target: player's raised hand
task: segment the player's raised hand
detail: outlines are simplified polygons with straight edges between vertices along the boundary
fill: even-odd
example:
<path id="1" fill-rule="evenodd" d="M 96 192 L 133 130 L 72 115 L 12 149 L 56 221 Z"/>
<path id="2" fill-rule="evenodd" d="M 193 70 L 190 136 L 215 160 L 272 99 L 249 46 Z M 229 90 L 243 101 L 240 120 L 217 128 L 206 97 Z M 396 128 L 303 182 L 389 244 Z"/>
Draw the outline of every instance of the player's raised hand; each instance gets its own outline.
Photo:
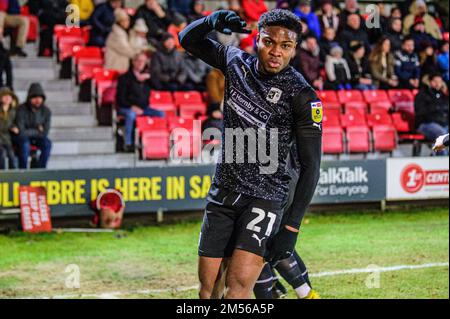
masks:
<path id="1" fill-rule="evenodd" d="M 227 10 L 221 10 L 214 12 L 207 17 L 207 19 L 211 26 L 215 30 L 224 34 L 231 35 L 233 32 L 238 33 L 250 34 L 252 31 L 244 28 L 247 26 L 246 22 L 241 19 L 235 12 Z"/>

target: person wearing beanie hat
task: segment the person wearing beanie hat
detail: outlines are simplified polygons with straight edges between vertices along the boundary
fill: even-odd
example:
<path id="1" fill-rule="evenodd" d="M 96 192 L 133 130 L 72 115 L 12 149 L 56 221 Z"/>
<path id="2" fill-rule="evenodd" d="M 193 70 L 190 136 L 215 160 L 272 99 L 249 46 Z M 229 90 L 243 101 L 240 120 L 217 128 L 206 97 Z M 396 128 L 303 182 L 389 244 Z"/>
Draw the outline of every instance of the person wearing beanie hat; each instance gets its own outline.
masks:
<path id="1" fill-rule="evenodd" d="M 125 10 L 119 8 L 114 11 L 115 21 L 116 21 L 112 28 L 112 32 L 108 36 L 106 43 L 105 62 L 105 68 L 117 70 L 125 73 L 129 68 L 131 59 L 142 50 L 132 46 L 128 33 L 128 30 L 130 26 L 130 19 Z"/>
<path id="2" fill-rule="evenodd" d="M 137 51 L 144 51 L 150 53 L 150 54 L 156 52 L 156 48 L 148 42 L 147 36 L 148 32 L 148 28 L 143 19 L 141 17 L 135 21 L 133 28 L 130 31 L 129 37 L 131 46 Z"/>
<path id="3" fill-rule="evenodd" d="M 411 27 L 410 32 L 410 36 L 413 38 L 416 52 L 420 52 L 424 50 L 429 45 L 433 46 L 433 48 L 437 48 L 437 40 L 433 38 L 430 34 L 425 31 L 425 23 L 423 18 L 419 16 L 417 16 L 414 21 L 414 23 Z"/>
<path id="4" fill-rule="evenodd" d="M 29 88 L 26 102 L 19 106 L 16 117 L 15 123 L 19 131 L 19 135 L 13 135 L 13 144 L 17 145 L 19 161 L 19 168 L 23 169 L 27 169 L 28 160 L 30 153 L 30 146 L 34 144 L 40 151 L 40 155 L 36 163 L 32 163 L 32 168 L 46 168 L 50 155 L 52 144 L 48 136 L 50 128 L 51 118 L 51 111 L 45 104 L 46 96 L 42 86 L 38 83 L 32 83 Z"/>
<path id="5" fill-rule="evenodd" d="M 191 14 L 188 15 L 188 22 L 190 23 L 194 21 L 204 17 L 205 5 L 205 1 L 203 0 L 194 0 L 192 3 Z"/>
<path id="6" fill-rule="evenodd" d="M 11 134 L 18 134 L 19 130 L 14 123 L 16 112 L 16 108 L 18 104 L 18 99 L 14 92 L 8 88 L 0 88 L 0 170 L 7 168 L 5 159 L 7 158 L 9 163 L 9 169 L 14 169 L 18 167 L 17 161 L 12 145 Z"/>
<path id="7" fill-rule="evenodd" d="M 317 39 L 321 37 L 321 29 L 319 20 L 317 16 L 311 9 L 311 4 L 309 0 L 300 0 L 298 5 L 296 9 L 295 7 L 294 13 L 300 18 L 305 19 L 308 26 L 308 28 L 314 35 Z"/>
<path id="8" fill-rule="evenodd" d="M 347 61 L 343 57 L 343 49 L 338 44 L 330 49 L 330 54 L 326 58 L 325 64 L 325 68 L 327 76 L 327 80 L 326 85 L 327 89 L 339 90 L 346 89 L 351 89 L 350 83 L 351 79 L 351 75 Z"/>

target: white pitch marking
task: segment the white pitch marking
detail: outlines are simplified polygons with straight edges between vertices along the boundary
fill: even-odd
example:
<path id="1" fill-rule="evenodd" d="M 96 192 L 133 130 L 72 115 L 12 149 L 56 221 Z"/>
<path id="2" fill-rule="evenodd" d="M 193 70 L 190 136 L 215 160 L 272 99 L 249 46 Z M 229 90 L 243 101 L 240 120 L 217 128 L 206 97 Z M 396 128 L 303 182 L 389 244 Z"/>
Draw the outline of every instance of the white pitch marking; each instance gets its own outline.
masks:
<path id="1" fill-rule="evenodd" d="M 197 290 L 200 286 L 196 285 L 195 286 L 163 289 L 144 290 L 140 290 L 128 292 L 111 292 L 96 294 L 81 294 L 61 295 L 57 295 L 49 297 L 26 297 L 23 299 L 61 299 L 84 298 L 114 299 L 116 299 L 123 295 L 142 295 L 157 294 L 169 292 L 180 292 L 193 290 Z M 308 275 L 311 277 L 322 277 L 364 273 L 383 272 L 429 268 L 438 267 L 448 267 L 450 262 L 441 262 L 439 263 L 429 263 L 418 265 L 402 265 L 374 268 L 346 269 L 335 271 L 322 272 Z"/>

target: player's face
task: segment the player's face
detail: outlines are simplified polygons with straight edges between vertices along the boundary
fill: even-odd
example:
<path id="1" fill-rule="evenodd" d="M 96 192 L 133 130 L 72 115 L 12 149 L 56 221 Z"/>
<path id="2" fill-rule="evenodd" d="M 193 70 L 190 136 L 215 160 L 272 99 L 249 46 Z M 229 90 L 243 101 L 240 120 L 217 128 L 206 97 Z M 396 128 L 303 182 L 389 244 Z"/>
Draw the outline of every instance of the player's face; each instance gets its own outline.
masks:
<path id="1" fill-rule="evenodd" d="M 294 32 L 285 28 L 277 26 L 271 26 L 261 30 L 257 39 L 258 55 L 259 67 L 260 71 L 269 74 L 274 74 L 278 73 L 288 66 L 290 61 L 295 56 L 297 41 L 297 34 Z"/>

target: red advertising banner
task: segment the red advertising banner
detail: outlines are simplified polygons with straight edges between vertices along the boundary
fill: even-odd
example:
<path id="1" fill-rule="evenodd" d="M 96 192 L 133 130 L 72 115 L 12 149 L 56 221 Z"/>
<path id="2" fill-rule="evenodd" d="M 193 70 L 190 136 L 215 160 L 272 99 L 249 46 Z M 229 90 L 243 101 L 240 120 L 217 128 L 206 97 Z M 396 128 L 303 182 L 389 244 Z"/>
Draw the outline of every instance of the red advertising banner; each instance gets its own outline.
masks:
<path id="1" fill-rule="evenodd" d="M 19 191 L 22 227 L 25 232 L 37 233 L 42 232 L 51 232 L 52 228 L 50 216 L 50 210 L 47 201 L 46 191 L 44 187 L 20 186 Z"/>

